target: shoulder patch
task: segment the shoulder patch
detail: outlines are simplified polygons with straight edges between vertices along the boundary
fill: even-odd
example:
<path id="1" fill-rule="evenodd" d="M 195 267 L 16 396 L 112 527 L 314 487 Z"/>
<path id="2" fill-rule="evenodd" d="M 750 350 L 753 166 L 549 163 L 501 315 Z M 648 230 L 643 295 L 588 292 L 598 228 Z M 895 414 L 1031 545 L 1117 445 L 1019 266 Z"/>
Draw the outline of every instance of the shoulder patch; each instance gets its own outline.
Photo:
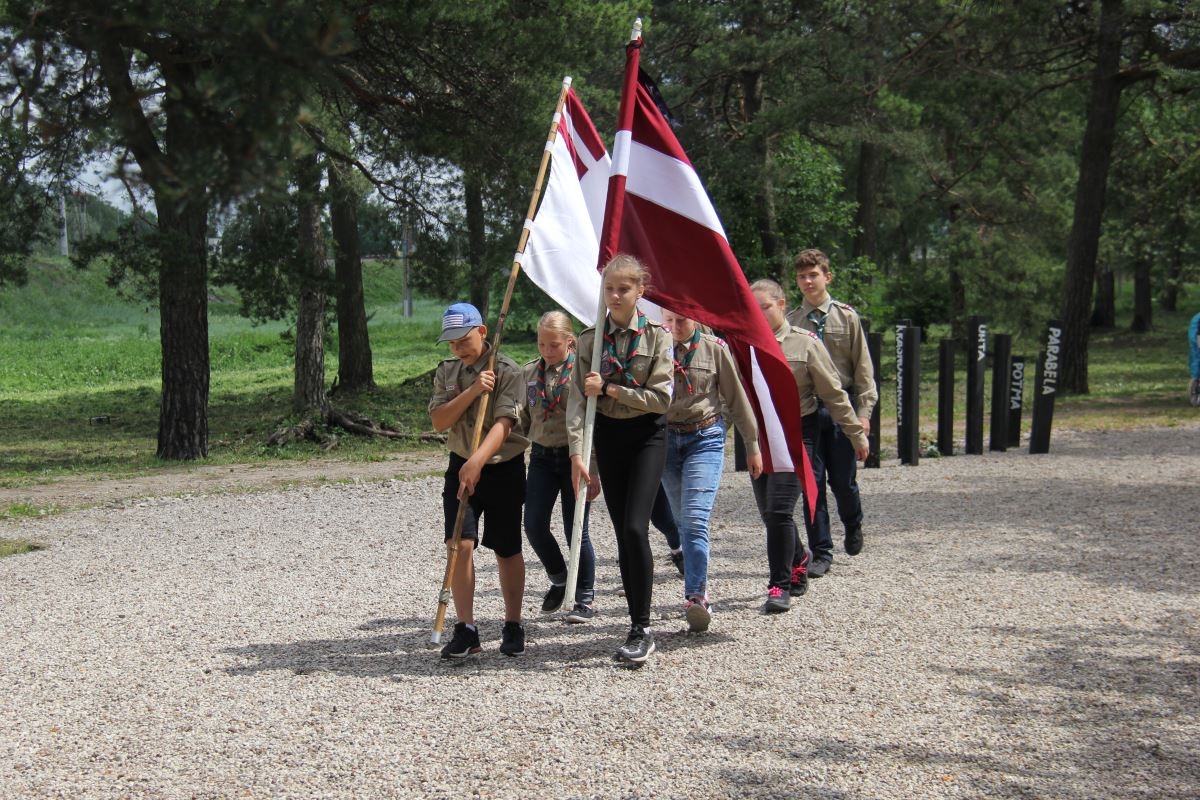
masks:
<path id="1" fill-rule="evenodd" d="M 839 301 L 833 300 L 832 304 L 844 310 L 851 311 L 855 311 L 854 307 L 847 303 Z"/>
<path id="2" fill-rule="evenodd" d="M 792 329 L 796 331 L 802 333 L 815 340 L 821 341 L 821 338 L 814 332 L 807 329 L 797 328 Z"/>

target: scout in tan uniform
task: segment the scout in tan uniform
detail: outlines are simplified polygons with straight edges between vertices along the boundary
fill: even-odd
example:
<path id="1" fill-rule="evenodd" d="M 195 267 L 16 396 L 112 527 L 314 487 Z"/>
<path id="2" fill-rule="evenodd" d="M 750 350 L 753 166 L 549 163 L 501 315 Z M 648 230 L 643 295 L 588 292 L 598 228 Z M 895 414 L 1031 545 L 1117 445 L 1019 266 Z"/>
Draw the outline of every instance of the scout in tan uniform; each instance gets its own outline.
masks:
<path id="1" fill-rule="evenodd" d="M 664 310 L 664 326 L 670 329 L 674 346 L 674 396 L 667 414 L 667 458 L 662 481 L 680 530 L 684 569 L 685 616 L 691 632 L 707 631 L 711 620 L 711 606 L 708 592 L 709 520 L 723 471 L 726 430 L 723 408 L 746 441 L 748 468 L 753 479 L 762 473 L 762 458 L 759 451 L 757 423 L 728 346 L 714 336 L 703 332 L 693 320 Z"/>
<path id="2" fill-rule="evenodd" d="M 576 500 L 572 484 L 566 420 L 567 397 L 576 359 L 576 342 L 570 318 L 563 311 L 549 311 L 541 317 L 536 331 L 540 357 L 526 364 L 523 369 L 526 400 L 521 409 L 521 425 L 532 445 L 527 476 L 524 524 L 526 536 L 546 571 L 551 585 L 543 600 L 542 613 L 555 612 L 563 604 L 568 567 L 551 529 L 551 514 L 556 500 L 561 497 L 561 517 L 568 544 L 572 533 Z M 593 618 L 595 564 L 593 547 L 588 534 L 590 502 L 599 490 L 598 478 L 589 488 L 583 517 L 578 578 L 573 607 L 566 617 L 568 623 L 583 623 Z"/>
<path id="3" fill-rule="evenodd" d="M 790 312 L 788 319 L 792 325 L 812 331 L 822 340 L 838 373 L 840 383 L 855 407 L 859 423 L 869 433 L 870 420 L 877 398 L 873 368 L 859 314 L 850 306 L 831 299 L 826 288 L 833 278 L 827 257 L 821 250 L 809 249 L 798 254 L 795 263 L 796 282 L 804 297 L 801 307 Z M 826 496 L 826 483 L 832 489 L 845 531 L 844 547 L 848 555 L 857 555 L 863 547 L 862 526 L 863 514 L 856 476 L 857 470 L 854 448 L 843 430 L 824 408 L 819 413 L 820 434 L 815 445 L 812 466 L 818 489 L 815 524 L 809 534 L 809 544 L 814 556 L 808 573 L 815 578 L 823 575 L 832 564 L 833 545 Z"/>
<path id="4" fill-rule="evenodd" d="M 620 572 L 632 626 L 616 657 L 636 664 L 644 662 L 656 648 L 649 626 L 653 571 L 647 532 L 652 505 L 660 486 L 666 451 L 665 414 L 670 403 L 673 382 L 669 334 L 659 325 L 649 321 L 636 305 L 645 292 L 648 273 L 636 258 L 619 254 L 607 264 L 602 275 L 602 291 L 608 314 L 600 324 L 604 352 L 600 364 L 591 364 L 595 328 L 586 329 L 579 337 L 578 355 L 568 401 L 568 430 L 573 486 L 589 478 L 582 445 L 586 397 L 597 397 L 593 442 L 598 469 L 616 536 Z"/>
<path id="5" fill-rule="evenodd" d="M 495 551 L 505 612 L 500 651 L 507 656 L 522 655 L 525 649 L 521 612 L 525 574 L 521 535 L 521 512 L 525 489 L 524 453 L 528 442 L 515 428 L 524 396 L 520 367 L 505 356 L 497 354 L 494 372 L 487 369 L 490 351 L 482 318 L 477 308 L 465 302 L 451 305 L 443 314 L 441 341 L 448 341 L 454 357 L 441 362 L 436 370 L 429 410 L 434 429 L 448 432 L 449 464 L 444 476 L 443 503 L 446 541 L 452 536 L 460 502 L 467 500 L 459 556 L 450 582 L 457 619 L 452 639 L 442 650 L 442 658 L 462 658 L 482 650 L 473 614 L 474 584 L 473 554 L 476 544 Z M 477 450 L 471 452 L 474 425 L 481 396 L 491 391 L 484 423 L 484 434 Z M 479 529 L 479 517 L 484 517 L 484 529 Z"/>
<path id="6" fill-rule="evenodd" d="M 850 438 L 858 458 L 865 458 L 868 450 L 865 432 L 856 418 L 828 354 L 815 334 L 789 325 L 785 317 L 786 301 L 782 288 L 776 282 L 764 279 L 751 284 L 751 289 L 792 370 L 800 397 L 803 438 L 811 460 L 814 440 L 818 436 L 817 415 L 818 398 L 823 402 Z M 801 489 L 799 477 L 794 473 L 781 472 L 765 474 L 752 481 L 757 505 L 766 527 L 770 582 L 764 610 L 770 613 L 788 611 L 791 597 L 802 595 L 807 587 L 806 569 L 808 556 L 799 540 L 793 514 Z M 810 523 L 806 512 L 803 517 L 807 529 Z"/>

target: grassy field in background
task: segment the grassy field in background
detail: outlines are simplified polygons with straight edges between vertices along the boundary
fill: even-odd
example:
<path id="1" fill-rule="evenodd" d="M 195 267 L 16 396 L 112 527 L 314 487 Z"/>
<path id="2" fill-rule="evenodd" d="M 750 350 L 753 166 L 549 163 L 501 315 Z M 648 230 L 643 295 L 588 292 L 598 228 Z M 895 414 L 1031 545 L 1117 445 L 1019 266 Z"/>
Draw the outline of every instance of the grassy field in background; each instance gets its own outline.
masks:
<path id="1" fill-rule="evenodd" d="M 0 288 L 0 485 L 19 486 L 73 473 L 124 475 L 171 468 L 154 457 L 159 406 L 160 355 L 157 311 L 119 298 L 95 271 L 79 273 L 60 259 L 34 266 L 29 286 Z M 264 444 L 270 433 L 290 421 L 293 342 L 285 322 L 255 326 L 239 316 L 234 295 L 216 289 L 210 299 L 211 393 L 209 411 L 211 464 L 330 458 L 373 460 L 421 446 L 409 441 L 382 440 L 343 435 L 331 452 L 303 442 L 275 448 Z M 1090 396 L 1058 398 L 1055 427 L 1125 427 L 1141 424 L 1171 425 L 1200 418 L 1187 404 L 1187 321 L 1196 309 L 1185 303 L 1185 311 L 1169 315 L 1156 310 L 1155 331 L 1135 335 L 1122 330 L 1092 334 Z M 426 408 L 430 390 L 429 373 L 448 350 L 436 342 L 443 302 L 416 299 L 413 319 L 403 318 L 399 269 L 384 261 L 364 264 L 371 344 L 378 391 L 352 397 L 334 397 L 337 404 L 416 434 L 430 429 Z M 922 348 L 922 442 L 935 439 L 937 329 Z M 885 333 L 882 410 L 885 459 L 894 440 L 894 342 Z M 537 353 L 532 337 L 506 333 L 504 351 L 520 363 Z M 957 388 L 956 426 L 962 439 L 965 386 L 961 354 Z M 336 343 L 330 343 L 325 357 L 329 382 L 337 374 Z M 1034 355 L 1037 343 L 1014 341 L 1013 353 Z M 1027 386 L 1025 432 L 1028 428 L 1032 365 Z"/>

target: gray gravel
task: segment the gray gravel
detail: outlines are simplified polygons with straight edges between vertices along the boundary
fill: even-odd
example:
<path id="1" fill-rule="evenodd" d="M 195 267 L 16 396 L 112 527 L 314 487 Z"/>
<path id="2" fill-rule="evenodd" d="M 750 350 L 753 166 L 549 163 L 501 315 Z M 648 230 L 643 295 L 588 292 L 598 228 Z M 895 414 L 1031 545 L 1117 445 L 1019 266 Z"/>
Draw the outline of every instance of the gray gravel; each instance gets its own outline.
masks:
<path id="1" fill-rule="evenodd" d="M 630 671 L 609 660 L 626 629 L 610 527 L 603 513 L 595 514 L 601 616 L 591 625 L 569 626 L 536 613 L 546 579 L 529 551 L 528 655 L 514 660 L 497 653 L 501 604 L 494 558 L 477 558 L 483 655 L 464 664 L 446 665 L 426 646 L 445 560 L 440 543 L 440 481 L 430 478 L 252 493 L 139 500 L 0 526 L 0 536 L 32 538 L 49 546 L 40 552 L 0 560 L 0 798 L 433 797 L 1194 798 L 1200 795 L 1200 540 L 1200 426 L 1134 432 L 1056 433 L 1050 456 L 1008 453 L 923 460 L 917 469 L 893 464 L 861 473 L 868 514 L 865 552 L 852 559 L 837 551 L 833 570 L 784 616 L 759 614 L 766 586 L 765 543 L 745 474 L 727 472 L 714 518 L 713 627 L 706 636 L 683 633 L 680 590 L 659 538 L 655 612 L 659 651 L 646 668 Z"/>

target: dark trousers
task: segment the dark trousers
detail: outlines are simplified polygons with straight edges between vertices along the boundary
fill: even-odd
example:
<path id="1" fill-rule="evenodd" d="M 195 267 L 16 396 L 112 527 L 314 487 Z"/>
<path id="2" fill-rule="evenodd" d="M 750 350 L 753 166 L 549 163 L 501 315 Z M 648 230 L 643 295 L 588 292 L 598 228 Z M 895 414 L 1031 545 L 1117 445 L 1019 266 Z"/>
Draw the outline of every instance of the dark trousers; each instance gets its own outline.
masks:
<path id="1" fill-rule="evenodd" d="M 803 561 L 804 551 L 794 519 L 794 511 L 803 491 L 800 476 L 794 472 L 763 473 L 752 482 L 756 503 L 766 529 L 767 548 L 770 585 L 787 590 L 790 585 L 792 566 Z M 819 423 L 815 412 L 802 418 L 803 440 L 811 462 L 813 458 L 815 440 L 819 437 Z M 806 509 L 802 507 L 801 511 L 807 532 L 811 537 L 811 527 Z"/>
<path id="2" fill-rule="evenodd" d="M 863 515 L 857 478 L 857 461 L 852 444 L 825 407 L 821 407 L 817 413 L 819 421 L 819 435 L 814 445 L 812 465 L 817 488 L 816 519 L 808 534 L 809 547 L 815 555 L 832 556 L 833 544 L 826 495 L 826 487 L 832 490 L 836 501 L 839 517 L 846 528 L 862 524 Z"/>
<path id="3" fill-rule="evenodd" d="M 666 456 L 666 429 L 664 415 L 649 414 L 629 419 L 614 419 L 598 414 L 595 421 L 595 450 L 605 501 L 614 527 L 620 571 L 632 626 L 648 627 L 653 583 L 653 568 L 648 536 L 650 514 L 660 487 Z"/>
<path id="4" fill-rule="evenodd" d="M 575 513 L 576 501 L 571 479 L 572 469 L 568 447 L 550 448 L 532 443 L 527 478 L 524 523 L 526 537 L 544 567 L 551 582 L 560 585 L 566 580 L 568 568 L 561 549 L 551 530 L 551 518 L 555 501 L 560 499 L 562 520 L 566 541 L 570 544 Z M 585 503 L 581 535 L 578 577 L 574 601 L 591 605 L 593 600 L 595 565 L 593 548 L 588 533 L 588 516 L 590 503 Z"/>
<path id="5" fill-rule="evenodd" d="M 680 550 L 681 542 L 678 526 L 674 516 L 664 488 L 660 484 L 652 509 L 650 521 L 664 536 L 671 551 Z"/>

